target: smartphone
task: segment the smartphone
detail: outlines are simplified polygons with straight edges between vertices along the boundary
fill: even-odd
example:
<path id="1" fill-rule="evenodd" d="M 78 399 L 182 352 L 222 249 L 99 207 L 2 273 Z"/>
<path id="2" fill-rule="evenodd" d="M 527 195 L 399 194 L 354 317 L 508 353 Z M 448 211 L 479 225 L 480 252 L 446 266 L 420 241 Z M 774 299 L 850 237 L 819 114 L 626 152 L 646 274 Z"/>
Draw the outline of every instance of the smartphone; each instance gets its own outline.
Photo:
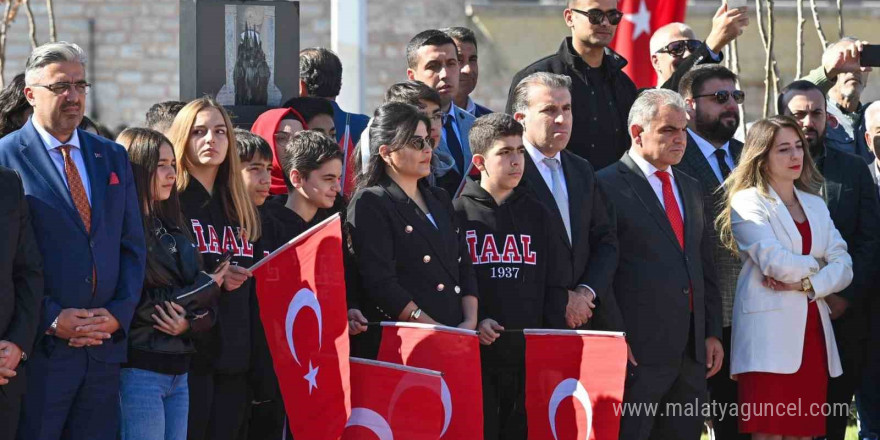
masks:
<path id="1" fill-rule="evenodd" d="M 233 255 L 233 254 L 230 250 L 226 250 L 221 256 L 219 260 L 217 265 L 218 267 L 223 264 L 230 261 Z"/>
<path id="2" fill-rule="evenodd" d="M 860 57 L 860 65 L 864 67 L 880 67 L 880 45 L 869 44 L 871 45 L 864 45 L 861 52 Z"/>

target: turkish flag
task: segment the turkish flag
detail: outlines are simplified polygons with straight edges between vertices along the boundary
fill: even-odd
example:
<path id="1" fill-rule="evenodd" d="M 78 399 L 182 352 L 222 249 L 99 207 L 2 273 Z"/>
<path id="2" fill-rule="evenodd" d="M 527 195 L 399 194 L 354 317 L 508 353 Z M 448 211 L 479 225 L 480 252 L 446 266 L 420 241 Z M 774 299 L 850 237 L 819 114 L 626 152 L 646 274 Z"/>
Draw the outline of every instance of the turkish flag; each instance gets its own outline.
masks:
<path id="1" fill-rule="evenodd" d="M 343 136 L 339 141 L 339 145 L 344 157 L 342 184 L 342 192 L 346 200 L 349 200 L 354 191 L 356 185 L 354 164 L 355 160 L 354 154 L 356 149 L 352 141 L 350 130 L 350 126 L 346 124 Z"/>
<path id="2" fill-rule="evenodd" d="M 411 440 L 437 440 L 443 427 L 444 415 L 444 405 L 448 404 L 448 392 L 443 394 L 442 379 L 441 372 L 377 361 L 355 358 L 351 358 L 351 395 L 352 411 L 341 440 L 383 440 L 395 438 Z"/>
<path id="3" fill-rule="evenodd" d="M 650 39 L 656 29 L 673 22 L 684 22 L 687 4 L 686 0 L 621 0 L 618 5 L 619 11 L 626 13 L 617 28 L 611 47 L 628 61 L 628 65 L 623 69 L 639 88 L 654 87 L 656 83 L 656 76 L 651 62 L 649 45 Z"/>
<path id="4" fill-rule="evenodd" d="M 483 439 L 483 419 L 481 366 L 478 336 L 476 332 L 452 327 L 428 325 L 415 323 L 383 322 L 383 332 L 378 356 L 379 360 L 415 367 L 431 369 L 443 373 L 443 382 L 448 391 L 450 404 L 444 403 L 444 420 L 440 438 L 454 440 L 462 439 L 479 440 Z"/>
<path id="5" fill-rule="evenodd" d="M 337 440 L 342 433 L 350 412 L 349 367 L 349 345 L 345 288 L 342 255 L 341 222 L 338 213 L 310 229 L 272 253 L 254 266 L 261 319 L 294 438 L 306 440 Z"/>
<path id="6" fill-rule="evenodd" d="M 526 345 L 526 408 L 529 440 L 583 439 L 588 440 L 617 440 L 619 431 L 621 405 L 623 397 L 626 366 L 626 344 L 622 333 L 590 331 L 562 330 L 528 330 L 524 330 Z"/>

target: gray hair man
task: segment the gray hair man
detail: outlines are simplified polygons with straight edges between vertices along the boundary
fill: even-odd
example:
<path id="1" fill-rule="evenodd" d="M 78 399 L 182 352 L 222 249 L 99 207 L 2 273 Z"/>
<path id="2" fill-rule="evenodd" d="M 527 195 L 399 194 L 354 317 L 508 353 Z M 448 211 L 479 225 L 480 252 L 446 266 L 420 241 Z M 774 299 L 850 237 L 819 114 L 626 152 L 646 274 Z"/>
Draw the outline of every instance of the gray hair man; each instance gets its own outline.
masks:
<path id="1" fill-rule="evenodd" d="M 742 34 L 749 23 L 748 11 L 747 7 L 729 9 L 725 2 L 716 12 L 713 18 L 712 30 L 704 42 L 699 41 L 693 29 L 683 23 L 671 23 L 657 29 L 651 37 L 649 44 L 652 64 L 657 75 L 657 86 L 678 92 L 678 83 L 681 77 L 696 65 L 719 63 L 723 58 L 722 52 L 725 46 Z"/>
<path id="2" fill-rule="evenodd" d="M 684 405 L 703 404 L 707 393 L 707 379 L 720 371 L 724 354 L 721 342 L 721 307 L 709 239 L 710 228 L 703 211 L 703 194 L 699 182 L 672 167 L 680 162 L 685 151 L 687 122 L 686 103 L 679 94 L 665 89 L 651 89 L 643 92 L 631 108 L 627 126 L 633 146 L 618 162 L 600 171 L 598 176 L 603 192 L 615 214 L 620 256 L 613 281 L 613 292 L 625 325 L 631 367 L 638 365 L 638 373 L 627 377 L 624 403 L 636 405 Z M 669 414 L 655 419 L 654 415 L 629 413 L 622 416 L 620 436 L 621 440 L 645 440 L 649 438 L 699 438 L 703 421 L 701 414 Z"/>
<path id="3" fill-rule="evenodd" d="M 610 291 L 611 280 L 618 256 L 616 239 L 611 223 L 611 218 L 599 190 L 594 170 L 588 161 L 566 150 L 572 127 L 572 113 L 571 80 L 568 76 L 538 71 L 523 78 L 514 88 L 512 106 L 515 112 L 514 118 L 524 126 L 523 140 L 528 156 L 520 185 L 528 185 L 556 218 L 552 228 L 558 231 L 559 245 L 565 247 L 566 260 L 559 264 L 566 269 L 561 283 L 568 288 L 568 298 L 554 298 L 556 313 L 552 313 L 550 326 L 576 328 L 580 327 L 609 330 L 623 330 L 623 324 Z"/>
<path id="4" fill-rule="evenodd" d="M 31 214 L 31 222 L 44 264 L 45 284 L 35 349 L 28 360 L 27 393 L 23 400 L 19 438 L 46 440 L 59 438 L 113 440 L 118 435 L 120 370 L 128 351 L 127 333 L 140 296 L 143 281 L 146 249 L 139 202 L 127 153 L 120 145 L 77 128 L 83 117 L 89 85 L 85 76 L 86 55 L 78 45 L 64 42 L 43 45 L 34 50 L 26 63 L 24 92 L 35 113 L 22 129 L 0 139 L 0 165 L 12 168 L 20 173 Z"/>

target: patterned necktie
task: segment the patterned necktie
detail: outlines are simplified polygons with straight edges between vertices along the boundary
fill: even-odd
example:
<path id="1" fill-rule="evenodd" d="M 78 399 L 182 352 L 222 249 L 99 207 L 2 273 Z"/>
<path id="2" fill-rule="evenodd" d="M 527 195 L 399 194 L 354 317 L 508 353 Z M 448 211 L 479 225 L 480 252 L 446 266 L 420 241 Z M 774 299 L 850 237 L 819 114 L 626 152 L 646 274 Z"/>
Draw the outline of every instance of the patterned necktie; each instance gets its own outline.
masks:
<path id="1" fill-rule="evenodd" d="M 444 123 L 443 127 L 445 132 L 447 146 L 455 161 L 456 170 L 458 171 L 459 175 L 463 176 L 466 171 L 466 167 L 464 165 L 464 158 L 462 148 L 453 126 L 453 118 L 448 114 L 444 116 Z"/>
<path id="2" fill-rule="evenodd" d="M 683 251 L 684 249 L 684 230 L 683 221 L 675 195 L 674 195 L 669 173 L 665 171 L 658 171 L 654 174 L 661 180 L 664 205 L 666 214 L 671 226 Z M 693 312 L 693 288 L 691 284 L 687 291 L 689 298 L 689 309 Z"/>
<path id="3" fill-rule="evenodd" d="M 64 168 L 70 193 L 75 206 L 85 226 L 86 230 L 90 232 L 91 222 L 91 210 L 85 189 L 79 173 L 70 153 L 71 145 L 63 145 L 56 148 L 62 153 L 64 164 Z"/>
<path id="4" fill-rule="evenodd" d="M 726 151 L 718 147 L 714 153 L 718 163 L 722 177 L 722 180 L 726 180 L 729 175 L 731 171 L 726 162 Z"/>
<path id="5" fill-rule="evenodd" d="M 563 185 L 562 176 L 559 168 L 561 164 L 559 160 L 555 158 L 543 158 L 544 164 L 550 168 L 552 179 L 552 186 L 551 190 L 562 218 L 570 244 L 572 240 L 568 200 L 563 191 Z"/>

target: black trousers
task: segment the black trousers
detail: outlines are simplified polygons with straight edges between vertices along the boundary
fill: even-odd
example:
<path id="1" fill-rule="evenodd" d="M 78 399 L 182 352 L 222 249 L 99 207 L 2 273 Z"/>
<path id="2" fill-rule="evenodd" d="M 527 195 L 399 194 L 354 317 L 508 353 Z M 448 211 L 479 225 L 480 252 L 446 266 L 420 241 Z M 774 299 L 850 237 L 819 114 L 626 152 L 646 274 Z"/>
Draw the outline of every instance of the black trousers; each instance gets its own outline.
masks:
<path id="1" fill-rule="evenodd" d="M 7 385 L 5 386 L 0 386 L 0 440 L 15 440 L 17 429 L 18 428 L 23 394 L 19 390 L 19 385 L 12 388 Z M 11 380 L 18 379 L 17 377 Z"/>
<path id="2" fill-rule="evenodd" d="M 710 396 L 713 403 L 713 412 L 712 416 L 715 435 L 716 440 L 748 440 L 752 437 L 748 434 L 739 434 L 737 411 L 732 413 L 734 406 L 738 404 L 737 383 L 730 378 L 731 331 L 731 327 L 724 327 L 722 344 L 724 349 L 724 357 L 721 370 L 714 376 L 708 380 Z"/>
<path id="3" fill-rule="evenodd" d="M 497 368 L 484 364 L 482 368 L 482 376 L 484 423 L 484 440 L 526 440 L 528 431 L 527 427 L 525 407 L 525 372 L 524 367 Z"/>
<path id="4" fill-rule="evenodd" d="M 847 331 L 846 315 L 832 322 L 841 363 L 843 374 L 836 378 L 830 378 L 828 383 L 827 400 L 830 405 L 831 413 L 827 418 L 826 433 L 826 440 L 844 440 L 850 411 L 842 411 L 841 408 L 850 409 L 856 389 L 861 384 L 863 371 L 866 358 L 866 341 L 863 335 L 854 335 L 853 332 Z"/>
<path id="5" fill-rule="evenodd" d="M 249 403 L 249 388 L 248 377 L 247 373 L 237 374 L 202 373 L 190 371 L 188 378 L 190 401 L 188 429 L 188 440 L 236 440 L 247 434 L 243 430 L 244 423 Z"/>

